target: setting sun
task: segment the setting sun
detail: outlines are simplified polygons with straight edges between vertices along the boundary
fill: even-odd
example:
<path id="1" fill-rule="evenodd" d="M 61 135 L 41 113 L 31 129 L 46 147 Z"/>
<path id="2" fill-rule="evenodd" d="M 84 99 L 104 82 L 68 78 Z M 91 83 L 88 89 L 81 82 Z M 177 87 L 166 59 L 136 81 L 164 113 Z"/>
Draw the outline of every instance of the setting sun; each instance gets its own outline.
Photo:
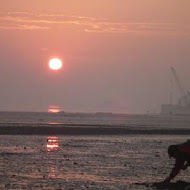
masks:
<path id="1" fill-rule="evenodd" d="M 53 70 L 58 70 L 62 68 L 63 64 L 61 59 L 57 58 L 53 58 L 49 60 L 49 68 Z"/>

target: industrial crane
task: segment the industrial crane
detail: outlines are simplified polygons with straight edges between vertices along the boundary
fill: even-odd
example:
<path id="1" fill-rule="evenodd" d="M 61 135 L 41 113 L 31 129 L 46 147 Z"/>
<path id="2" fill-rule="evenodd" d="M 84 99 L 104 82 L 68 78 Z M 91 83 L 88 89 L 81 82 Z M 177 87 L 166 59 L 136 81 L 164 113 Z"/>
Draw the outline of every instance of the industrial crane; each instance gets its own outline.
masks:
<path id="1" fill-rule="evenodd" d="M 181 84 L 176 72 L 174 68 L 172 67 L 171 66 L 171 71 L 172 73 L 178 88 L 180 93 L 179 104 L 182 106 L 186 106 L 190 105 L 190 93 L 188 91 L 186 92 Z"/>

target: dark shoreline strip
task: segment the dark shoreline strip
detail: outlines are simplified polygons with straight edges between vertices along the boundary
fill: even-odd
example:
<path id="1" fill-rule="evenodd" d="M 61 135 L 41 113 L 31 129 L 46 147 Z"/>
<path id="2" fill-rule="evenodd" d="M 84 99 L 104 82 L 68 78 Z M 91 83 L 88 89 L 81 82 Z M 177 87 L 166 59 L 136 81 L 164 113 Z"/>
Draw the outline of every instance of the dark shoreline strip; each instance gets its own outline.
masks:
<path id="1" fill-rule="evenodd" d="M 180 128 L 174 129 L 170 129 L 166 128 L 166 129 L 161 128 L 163 129 L 154 128 L 156 129 L 150 128 L 139 128 L 119 127 L 88 127 L 84 126 L 76 127 L 65 126 L 61 127 L 56 126 L 52 126 L 44 127 L 46 126 L 40 127 L 35 127 L 29 126 L 31 127 L 25 126 L 18 127 L 12 126 L 7 126 L 5 127 L 1 126 L 0 129 L 0 135 L 130 135 L 135 134 L 133 135 L 138 135 L 142 134 L 143 135 L 190 135 L 190 129 L 178 129 Z"/>

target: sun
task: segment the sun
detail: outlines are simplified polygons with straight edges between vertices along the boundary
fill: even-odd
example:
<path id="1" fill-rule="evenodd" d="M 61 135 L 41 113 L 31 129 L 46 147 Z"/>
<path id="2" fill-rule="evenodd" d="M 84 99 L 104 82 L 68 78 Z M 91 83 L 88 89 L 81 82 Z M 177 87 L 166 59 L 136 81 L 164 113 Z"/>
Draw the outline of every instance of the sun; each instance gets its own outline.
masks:
<path id="1" fill-rule="evenodd" d="M 51 58 L 49 61 L 49 68 L 53 70 L 60 70 L 62 68 L 63 64 L 61 59 L 59 58 L 54 57 L 56 58 Z"/>

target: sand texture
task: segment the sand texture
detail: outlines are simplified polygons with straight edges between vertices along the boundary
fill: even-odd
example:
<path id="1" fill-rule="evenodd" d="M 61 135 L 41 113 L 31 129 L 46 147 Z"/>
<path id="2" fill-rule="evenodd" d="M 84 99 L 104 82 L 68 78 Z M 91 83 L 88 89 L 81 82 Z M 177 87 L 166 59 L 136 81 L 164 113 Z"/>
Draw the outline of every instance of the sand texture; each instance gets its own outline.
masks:
<path id="1" fill-rule="evenodd" d="M 173 160 L 169 160 L 166 152 L 168 145 L 182 142 L 188 139 L 189 135 L 140 135 L 96 136 L 49 136 L 1 135 L 0 142 L 0 189 L 3 190 L 74 190 L 109 190 L 122 190 L 126 189 L 135 190 L 164 190 L 190 189 L 190 174 L 188 170 L 181 172 L 171 184 L 164 186 L 159 183 L 169 174 L 173 164 Z"/>

